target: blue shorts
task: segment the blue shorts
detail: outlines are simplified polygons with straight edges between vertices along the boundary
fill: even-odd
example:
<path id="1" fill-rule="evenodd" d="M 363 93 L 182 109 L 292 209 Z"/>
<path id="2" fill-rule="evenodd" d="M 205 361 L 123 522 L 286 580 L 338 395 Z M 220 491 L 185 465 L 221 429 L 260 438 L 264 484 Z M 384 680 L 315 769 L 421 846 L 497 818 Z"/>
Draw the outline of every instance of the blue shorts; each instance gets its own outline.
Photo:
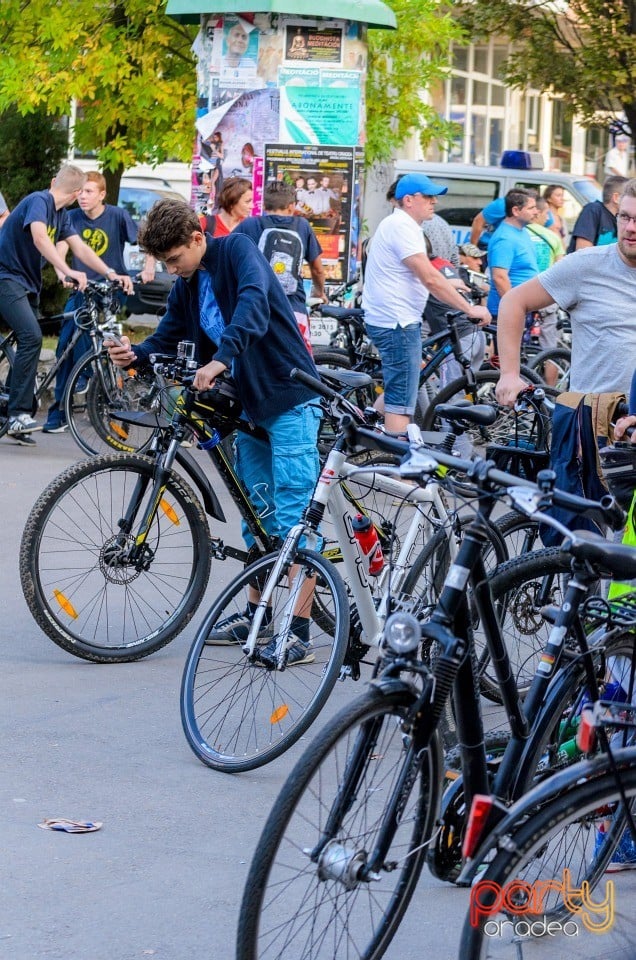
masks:
<path id="1" fill-rule="evenodd" d="M 315 488 L 319 474 L 319 460 L 317 441 L 321 412 L 317 401 L 298 405 L 285 413 L 257 422 L 265 430 L 270 438 L 270 444 L 241 432 L 237 432 L 235 444 L 236 471 L 261 519 L 266 530 L 271 536 L 284 538 L 292 527 L 299 522 Z M 254 540 L 243 521 L 243 537 L 249 549 Z"/>
<path id="2" fill-rule="evenodd" d="M 395 329 L 377 327 L 367 323 L 366 328 L 369 335 L 378 350 L 381 360 L 384 385 L 384 404 L 386 413 L 412 416 L 415 412 L 422 359 L 422 345 L 421 324 L 415 323 L 402 327 L 398 325 Z"/>

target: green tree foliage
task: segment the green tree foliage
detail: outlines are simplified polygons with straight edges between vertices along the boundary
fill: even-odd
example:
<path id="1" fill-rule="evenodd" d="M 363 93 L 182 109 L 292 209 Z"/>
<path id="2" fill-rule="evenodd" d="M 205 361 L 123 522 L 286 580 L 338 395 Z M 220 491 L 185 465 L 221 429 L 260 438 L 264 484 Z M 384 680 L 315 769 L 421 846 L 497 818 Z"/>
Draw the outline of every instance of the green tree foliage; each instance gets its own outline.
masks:
<path id="1" fill-rule="evenodd" d="M 11 209 L 27 194 L 35 190 L 46 189 L 66 156 L 68 148 L 68 137 L 66 129 L 60 123 L 40 109 L 23 117 L 14 106 L 0 115 L 0 190 Z"/>
<path id="2" fill-rule="evenodd" d="M 508 37 L 515 45 L 515 53 L 504 66 L 503 77 L 511 85 L 520 88 L 531 85 L 543 91 L 564 96 L 569 107 L 581 117 L 584 124 L 599 124 L 599 113 L 617 121 L 624 110 L 631 130 L 636 131 L 636 0 L 572 0 L 568 3 L 543 0 L 474 0 L 463 11 L 461 21 L 473 37 L 497 34 Z"/>
<path id="3" fill-rule="evenodd" d="M 423 94 L 448 75 L 450 67 L 450 43 L 465 43 L 463 31 L 451 14 L 454 5 L 448 0 L 385 0 L 397 16 L 397 30 L 369 30 L 369 72 L 367 86 L 367 139 L 365 151 L 367 163 L 387 161 L 409 136 L 417 132 L 423 147 L 433 142 L 449 142 L 456 131 L 455 125 L 444 121 L 433 107 L 423 99 Z"/>
<path id="4" fill-rule="evenodd" d="M 157 164 L 169 158 L 188 159 L 191 154 L 195 100 L 195 64 L 190 48 L 197 28 L 180 24 L 165 14 L 165 0 L 3 0 L 0 23 L 0 111 L 15 105 L 23 116 L 44 108 L 52 116 L 68 115 L 73 98 L 82 106 L 75 130 L 75 145 L 84 152 L 94 151 L 107 178 L 109 199 L 116 198 L 123 170 L 139 162 Z"/>
<path id="5" fill-rule="evenodd" d="M 63 125 L 40 109 L 23 117 L 14 106 L 0 115 L 0 190 L 11 210 L 26 195 L 36 190 L 47 189 L 53 177 L 66 156 L 68 148 L 67 132 Z M 63 289 L 52 269 L 47 267 L 44 273 L 41 300 L 42 311 L 51 313 L 61 309 L 69 293 Z"/>

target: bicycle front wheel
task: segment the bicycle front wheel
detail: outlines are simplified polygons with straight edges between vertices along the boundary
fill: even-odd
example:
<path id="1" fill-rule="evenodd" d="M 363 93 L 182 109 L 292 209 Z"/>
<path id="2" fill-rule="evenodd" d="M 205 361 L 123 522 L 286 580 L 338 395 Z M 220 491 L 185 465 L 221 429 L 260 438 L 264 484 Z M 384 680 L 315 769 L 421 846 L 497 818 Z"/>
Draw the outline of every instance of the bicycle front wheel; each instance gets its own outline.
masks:
<path id="1" fill-rule="evenodd" d="M 128 556 L 136 541 L 137 525 L 155 493 L 153 461 L 134 455 L 101 457 L 74 464 L 50 484 L 38 499 L 27 521 L 20 548 L 20 576 L 25 599 L 37 623 L 54 642 L 73 655 L 97 662 L 121 662 L 137 660 L 161 648 L 182 630 L 197 609 L 209 578 L 211 554 L 206 516 L 193 491 L 175 473 L 168 476 L 146 536 L 143 553 L 133 561 Z M 125 522 L 132 511 L 133 523 Z"/>
<path id="2" fill-rule="evenodd" d="M 288 666 L 283 670 L 269 669 L 249 660 L 243 652 L 242 642 L 213 645 L 206 643 L 211 634 L 217 636 L 220 621 L 245 611 L 252 589 L 262 589 L 270 576 L 279 555 L 270 554 L 251 564 L 221 593 L 203 622 L 186 659 L 181 688 L 181 717 L 187 741 L 199 760 L 216 770 L 234 773 L 262 766 L 288 750 L 313 722 L 323 707 L 339 675 L 346 651 L 349 632 L 349 607 L 344 583 L 333 565 L 312 550 L 299 550 L 296 555 L 297 573 L 289 576 L 285 570 L 275 585 L 262 638 L 265 645 L 277 635 L 290 605 L 307 582 L 313 591 L 308 662 Z"/>
<path id="3" fill-rule="evenodd" d="M 8 406 L 10 385 L 15 355 L 15 350 L 10 344 L 5 341 L 0 346 L 0 437 L 6 433 L 9 423 Z"/>
<path id="4" fill-rule="evenodd" d="M 135 371 L 124 371 L 114 366 L 105 352 L 97 354 L 89 352 L 80 359 L 71 372 L 64 398 L 65 417 L 74 440 L 83 451 L 90 455 L 118 452 L 123 453 L 144 452 L 152 441 L 153 429 L 122 422 L 111 414 L 114 409 L 143 412 L 157 409 L 160 399 L 160 391 L 155 377 L 142 375 Z"/>
<path id="5" fill-rule="evenodd" d="M 389 946 L 411 898 L 424 863 L 426 846 L 435 822 L 441 766 L 438 740 L 418 753 L 412 749 L 409 728 L 415 696 L 406 686 L 387 694 L 372 686 L 365 694 L 341 711 L 319 734 L 294 768 L 274 805 L 253 857 L 241 903 L 236 960 L 331 960 L 335 957 L 351 960 L 379 960 Z M 371 877 L 364 870 L 375 849 L 389 804 L 397 790 L 401 798 L 400 816 L 393 826 L 388 852 Z"/>
<path id="6" fill-rule="evenodd" d="M 513 808 L 518 814 L 506 835 L 506 843 L 491 851 L 496 855 L 480 879 L 484 886 L 479 892 L 480 911 L 471 910 L 464 924 L 459 954 L 460 960 L 518 960 L 520 956 L 538 957 L 550 914 L 549 905 L 559 884 L 563 884 L 564 850 L 570 844 L 570 864 L 573 853 L 583 868 L 572 876 L 569 889 L 580 887 L 574 876 L 584 871 L 585 859 L 594 848 L 597 832 L 606 822 L 612 811 L 623 804 L 616 777 L 605 759 L 573 767 L 567 782 L 561 779 L 559 795 L 537 809 L 534 791 Z M 581 904 L 578 897 L 570 895 L 571 909 L 560 924 L 553 923 L 550 941 L 560 956 L 570 956 L 576 935 L 576 955 L 580 957 L 631 956 L 634 939 L 633 898 L 625 891 L 602 904 L 608 888 L 592 898 L 593 882 L 586 897 L 597 906 L 592 919 L 599 929 L 591 932 L 573 909 Z M 636 750 L 631 748 L 617 754 L 621 783 L 632 810 L 636 810 Z M 539 914 L 529 897 L 543 897 Z M 505 910 L 503 891 L 509 891 L 508 905 L 512 910 Z M 546 850 L 553 850 L 553 860 L 546 861 Z M 542 870 L 532 869 L 535 864 L 543 864 Z M 597 885 L 602 876 L 600 872 L 594 881 Z M 606 924 L 603 930 L 603 908 Z"/>

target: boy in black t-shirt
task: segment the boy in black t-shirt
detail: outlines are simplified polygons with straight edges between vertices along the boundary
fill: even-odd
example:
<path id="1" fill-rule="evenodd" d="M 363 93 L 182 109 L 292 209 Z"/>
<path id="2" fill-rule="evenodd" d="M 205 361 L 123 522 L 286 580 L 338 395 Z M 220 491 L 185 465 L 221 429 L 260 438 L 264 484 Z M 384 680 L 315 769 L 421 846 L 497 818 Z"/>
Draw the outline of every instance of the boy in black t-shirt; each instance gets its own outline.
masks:
<path id="1" fill-rule="evenodd" d="M 91 171 L 87 175 L 78 200 L 78 206 L 68 213 L 70 223 L 77 233 L 108 267 L 118 275 L 125 277 L 124 293 L 132 293 L 132 283 L 126 272 L 123 254 L 125 243 L 137 243 L 137 229 L 127 211 L 119 207 L 105 203 L 106 189 L 106 180 L 99 172 Z M 42 426 L 45 433 L 62 433 L 67 427 L 61 404 L 69 377 L 76 363 L 90 347 L 90 337 L 84 332 L 77 342 L 71 355 L 67 357 L 58 370 L 55 386 L 54 402 L 49 409 L 46 423 Z M 58 341 L 56 353 L 59 358 L 66 348 L 75 328 L 74 318 L 70 318 L 63 324 Z M 82 304 L 85 296 L 80 292 L 75 292 L 69 299 L 65 307 L 66 312 L 76 311 Z M 148 257 L 141 275 L 142 282 L 153 281 L 155 273 L 155 261 Z M 65 258 L 68 250 L 68 243 L 61 238 L 57 245 L 58 252 Z M 89 268 L 86 272 L 89 280 L 99 280 L 99 273 Z M 72 252 L 71 266 L 77 270 L 79 263 L 76 254 Z M 64 272 L 56 269 L 59 280 L 64 280 Z"/>
<path id="2" fill-rule="evenodd" d="M 82 291 L 87 286 L 86 272 L 68 268 L 55 245 L 58 240 L 64 240 L 81 263 L 92 269 L 99 275 L 130 282 L 129 278 L 120 277 L 115 269 L 110 269 L 78 235 L 71 223 L 66 209 L 79 195 L 87 176 L 81 169 L 67 164 L 62 167 L 52 182 L 50 189 L 31 193 L 20 202 L 4 223 L 0 232 L 0 316 L 16 335 L 17 345 L 8 402 L 9 423 L 7 435 L 23 445 L 32 446 L 36 443 L 31 435 L 38 427 L 32 416 L 34 387 L 42 340 L 42 334 L 36 314 L 42 281 L 42 259 L 52 264 L 61 278 L 71 278 Z"/>

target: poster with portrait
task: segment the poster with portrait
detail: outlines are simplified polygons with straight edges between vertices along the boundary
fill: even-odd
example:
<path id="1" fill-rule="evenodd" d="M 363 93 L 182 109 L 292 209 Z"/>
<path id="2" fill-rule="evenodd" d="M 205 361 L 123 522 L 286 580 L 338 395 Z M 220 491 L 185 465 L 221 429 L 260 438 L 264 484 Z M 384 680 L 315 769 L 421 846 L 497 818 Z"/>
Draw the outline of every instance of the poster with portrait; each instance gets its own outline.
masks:
<path id="1" fill-rule="evenodd" d="M 219 76 L 221 88 L 252 89 L 262 85 L 258 77 L 259 31 L 252 23 L 241 17 L 231 17 L 226 16 L 223 20 Z"/>
<path id="2" fill-rule="evenodd" d="M 321 246 L 326 279 L 330 281 L 342 281 L 349 278 L 349 253 L 351 233 L 351 198 L 354 181 L 354 148 L 348 148 L 337 145 L 296 145 L 276 143 L 266 143 L 264 149 L 264 181 L 283 180 L 294 184 L 296 189 L 296 215 L 305 217 L 311 225 Z"/>

